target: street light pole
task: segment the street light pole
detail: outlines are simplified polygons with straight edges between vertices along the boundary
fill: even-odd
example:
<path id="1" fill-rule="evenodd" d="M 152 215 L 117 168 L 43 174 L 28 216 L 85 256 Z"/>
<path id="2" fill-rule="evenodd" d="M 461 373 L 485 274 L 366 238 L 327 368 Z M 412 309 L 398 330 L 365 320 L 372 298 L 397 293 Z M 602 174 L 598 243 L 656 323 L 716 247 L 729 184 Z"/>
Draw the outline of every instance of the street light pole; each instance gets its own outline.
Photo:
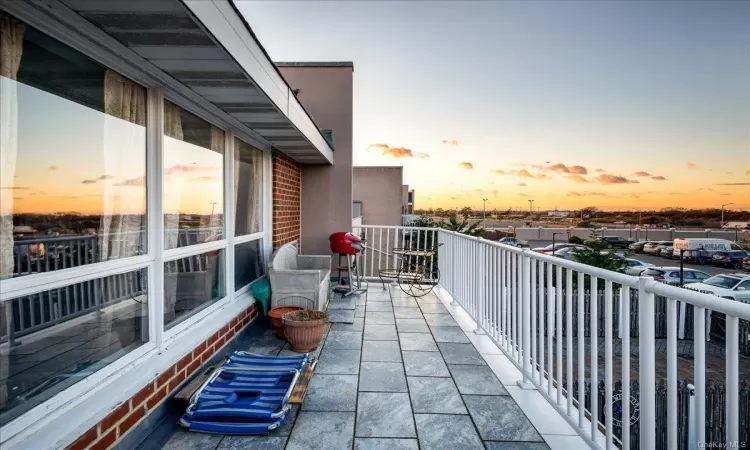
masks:
<path id="1" fill-rule="evenodd" d="M 558 232 L 554 232 L 552 235 L 552 250 L 551 255 L 555 256 L 554 255 L 555 251 L 555 245 L 556 235 L 559 235 L 564 233 Z"/>
<path id="2" fill-rule="evenodd" d="M 734 204 L 732 203 L 729 203 L 721 205 L 721 221 L 720 228 L 723 228 L 724 226 L 724 207 L 727 206 Z"/>
<path id="3" fill-rule="evenodd" d="M 486 228 L 486 202 L 488 201 L 487 197 L 482 199 L 483 203 L 483 221 L 482 228 Z"/>
<path id="4" fill-rule="evenodd" d="M 533 205 L 534 201 L 535 200 L 532 199 L 528 200 L 530 205 L 530 220 L 533 214 Z"/>

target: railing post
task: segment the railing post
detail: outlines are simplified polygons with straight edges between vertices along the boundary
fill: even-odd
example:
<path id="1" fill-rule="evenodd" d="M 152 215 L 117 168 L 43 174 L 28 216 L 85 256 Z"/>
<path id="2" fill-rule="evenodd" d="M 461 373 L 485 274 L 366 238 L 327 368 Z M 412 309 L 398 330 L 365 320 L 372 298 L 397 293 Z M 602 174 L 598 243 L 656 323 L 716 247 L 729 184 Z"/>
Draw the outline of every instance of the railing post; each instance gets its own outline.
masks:
<path id="1" fill-rule="evenodd" d="M 655 449 L 656 435 L 655 392 L 655 355 L 654 296 L 653 292 L 648 292 L 647 285 L 655 282 L 647 277 L 639 277 L 639 314 L 639 381 L 640 392 L 639 397 L 640 409 L 639 432 L 641 449 Z"/>
<path id="2" fill-rule="evenodd" d="M 456 269 L 456 261 L 459 255 L 460 251 L 458 248 L 455 231 L 450 231 L 451 240 L 454 251 L 451 260 L 451 273 L 454 275 L 451 275 L 455 277 Z M 451 293 L 451 299 L 450 306 L 458 306 L 459 304 L 456 299 L 456 291 L 455 286 L 461 281 L 454 278 L 454 282 L 453 284 L 454 288 Z"/>
<path id="3" fill-rule="evenodd" d="M 695 386 L 691 384 L 688 384 L 687 387 L 689 393 L 688 410 L 688 428 L 687 432 L 688 438 L 688 449 L 693 449 L 697 448 L 696 444 L 695 425 Z"/>
<path id="4" fill-rule="evenodd" d="M 522 360 L 523 358 L 522 368 L 523 378 L 516 383 L 522 388 L 531 390 L 536 388 L 530 379 L 532 377 L 530 355 L 531 357 L 531 259 L 528 255 L 525 248 L 522 254 L 522 278 L 520 286 L 522 299 Z"/>
<path id="5" fill-rule="evenodd" d="M 476 326 L 474 333 L 478 335 L 486 334 L 482 328 L 482 323 L 484 320 L 486 294 L 483 285 L 480 281 L 482 274 L 478 273 L 480 269 L 485 267 L 484 264 L 479 263 L 484 261 L 485 250 L 486 248 L 481 242 L 481 238 L 476 235 L 473 244 L 476 251 L 475 255 L 474 274 L 475 281 L 474 286 L 475 291 L 478 293 L 476 301 L 477 312 L 477 316 L 475 319 Z"/>

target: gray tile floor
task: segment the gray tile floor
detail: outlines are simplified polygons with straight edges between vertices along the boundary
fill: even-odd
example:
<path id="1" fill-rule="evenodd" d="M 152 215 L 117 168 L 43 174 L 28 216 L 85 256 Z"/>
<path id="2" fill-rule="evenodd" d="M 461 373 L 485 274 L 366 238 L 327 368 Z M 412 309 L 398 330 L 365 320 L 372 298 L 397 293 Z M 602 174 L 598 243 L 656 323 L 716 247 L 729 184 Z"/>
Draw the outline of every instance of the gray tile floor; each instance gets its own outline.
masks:
<path id="1" fill-rule="evenodd" d="M 352 449 L 366 450 L 435 449 L 549 449 L 538 432 L 434 293 L 414 301 L 397 288 L 383 291 L 378 284 L 354 300 L 364 308 L 363 316 L 352 324 L 333 324 L 319 352 L 319 362 L 304 404 L 291 412 L 284 427 L 265 437 L 204 435 L 182 431 L 175 433 L 164 449 Z M 275 341 L 270 337 L 261 339 L 247 350 L 272 354 L 289 352 L 283 341 Z"/>

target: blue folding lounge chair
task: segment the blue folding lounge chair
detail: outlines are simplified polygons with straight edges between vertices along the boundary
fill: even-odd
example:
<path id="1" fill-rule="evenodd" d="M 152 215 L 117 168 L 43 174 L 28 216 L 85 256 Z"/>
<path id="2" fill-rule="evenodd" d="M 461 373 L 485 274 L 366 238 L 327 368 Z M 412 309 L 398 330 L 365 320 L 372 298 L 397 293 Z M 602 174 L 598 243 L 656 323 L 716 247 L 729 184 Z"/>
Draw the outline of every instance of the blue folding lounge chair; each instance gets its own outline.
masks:
<path id="1" fill-rule="evenodd" d="M 194 431 L 228 434 L 266 434 L 281 425 L 289 408 L 288 401 L 301 371 L 308 359 L 307 355 L 288 357 L 272 357 L 241 352 L 234 352 L 223 366 L 215 371 L 191 399 L 190 405 L 178 423 Z"/>

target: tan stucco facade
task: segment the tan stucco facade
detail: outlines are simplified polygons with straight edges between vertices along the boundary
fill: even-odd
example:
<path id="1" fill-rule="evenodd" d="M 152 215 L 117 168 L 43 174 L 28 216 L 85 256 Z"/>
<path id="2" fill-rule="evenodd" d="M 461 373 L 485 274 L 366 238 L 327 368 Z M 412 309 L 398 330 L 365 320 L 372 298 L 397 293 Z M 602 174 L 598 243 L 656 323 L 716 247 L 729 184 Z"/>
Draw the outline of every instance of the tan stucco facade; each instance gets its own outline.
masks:
<path id="1" fill-rule="evenodd" d="M 402 189 L 403 167 L 354 167 L 354 200 L 362 201 L 362 223 L 366 225 L 387 225 L 396 226 L 401 225 L 402 215 L 402 206 L 405 202 L 406 194 Z"/>

